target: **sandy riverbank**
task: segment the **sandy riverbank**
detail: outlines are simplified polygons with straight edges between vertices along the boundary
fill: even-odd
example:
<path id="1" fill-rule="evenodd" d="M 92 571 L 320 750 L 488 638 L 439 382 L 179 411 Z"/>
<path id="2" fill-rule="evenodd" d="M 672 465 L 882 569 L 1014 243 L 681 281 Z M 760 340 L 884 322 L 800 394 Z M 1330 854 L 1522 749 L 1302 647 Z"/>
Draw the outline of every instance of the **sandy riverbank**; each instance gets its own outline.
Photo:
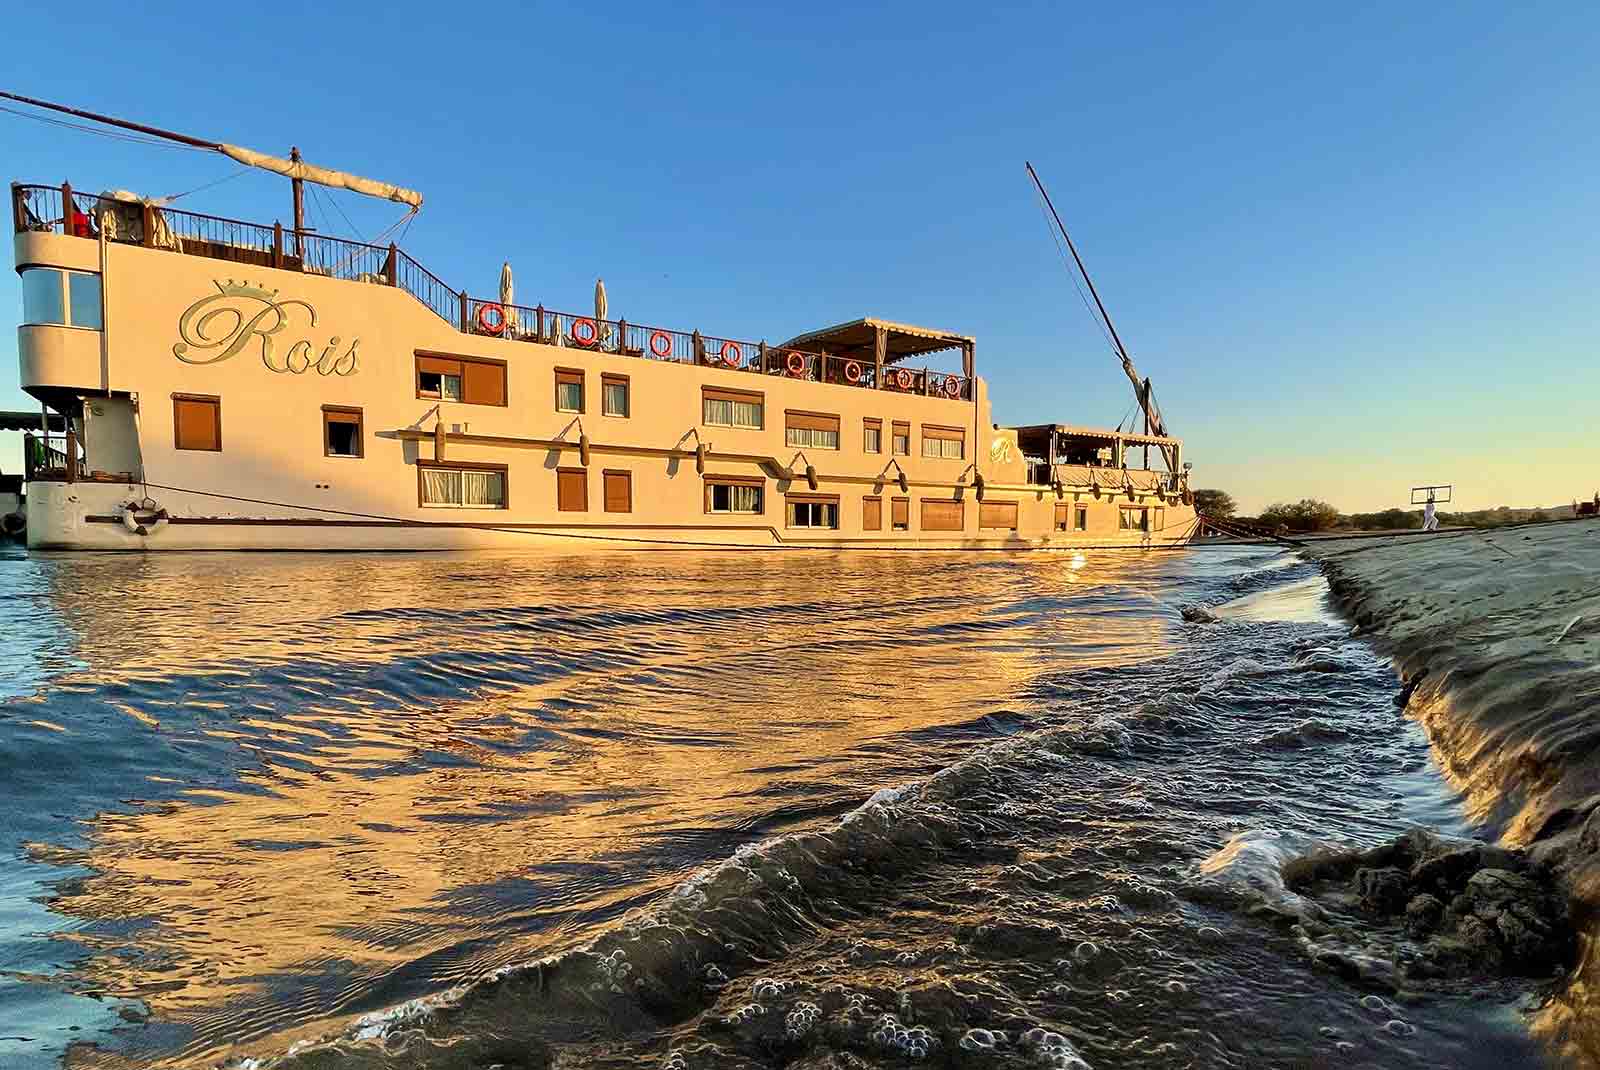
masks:
<path id="1" fill-rule="evenodd" d="M 1581 520 L 1484 532 L 1449 532 L 1427 537 L 1355 539 L 1309 544 L 1305 552 L 1323 566 L 1339 606 L 1375 644 L 1392 655 L 1410 693 L 1406 712 L 1424 724 L 1446 775 L 1461 789 L 1486 836 L 1551 864 L 1566 882 L 1586 945 L 1581 966 L 1567 992 L 1542 1014 L 1539 1028 L 1581 1062 L 1600 1062 L 1600 1025 L 1592 1012 L 1600 1001 L 1600 701 L 1600 521 Z"/>

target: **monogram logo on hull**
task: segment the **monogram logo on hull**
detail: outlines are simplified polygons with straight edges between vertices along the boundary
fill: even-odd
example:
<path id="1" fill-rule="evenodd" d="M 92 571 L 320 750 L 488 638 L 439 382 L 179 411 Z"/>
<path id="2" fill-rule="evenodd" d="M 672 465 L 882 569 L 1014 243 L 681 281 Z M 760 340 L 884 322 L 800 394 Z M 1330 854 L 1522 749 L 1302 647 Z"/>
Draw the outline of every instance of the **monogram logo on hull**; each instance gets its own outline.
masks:
<path id="1" fill-rule="evenodd" d="M 311 339 L 299 338 L 280 351 L 278 335 L 290 326 L 291 312 L 303 311 L 308 328 L 315 328 L 318 319 L 314 308 L 302 299 L 279 300 L 276 291 L 230 280 L 215 282 L 218 293 L 201 298 L 189 306 L 180 317 L 178 325 L 181 341 L 173 345 L 173 354 L 178 360 L 194 365 L 216 364 L 234 358 L 258 339 L 261 358 L 265 366 L 275 373 L 303 374 L 314 369 L 320 375 L 352 376 L 358 369 L 358 337 L 341 351 L 341 337 L 333 336 L 318 350 Z"/>

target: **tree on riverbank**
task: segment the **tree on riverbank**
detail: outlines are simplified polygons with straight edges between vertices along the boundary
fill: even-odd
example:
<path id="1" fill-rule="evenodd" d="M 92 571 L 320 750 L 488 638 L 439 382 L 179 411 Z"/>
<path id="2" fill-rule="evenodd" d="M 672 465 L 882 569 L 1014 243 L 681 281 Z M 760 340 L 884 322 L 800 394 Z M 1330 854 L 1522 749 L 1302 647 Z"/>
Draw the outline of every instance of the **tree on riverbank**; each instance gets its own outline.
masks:
<path id="1" fill-rule="evenodd" d="M 1197 512 L 1213 517 L 1226 518 L 1234 515 L 1238 506 L 1230 494 L 1220 489 L 1199 489 L 1194 492 L 1194 506 Z"/>
<path id="2" fill-rule="evenodd" d="M 1312 499 L 1305 499 L 1293 504 L 1279 503 L 1273 504 L 1263 511 L 1259 518 L 1261 524 L 1270 528 L 1283 528 L 1295 532 L 1312 532 L 1328 530 L 1336 526 L 1341 519 L 1339 511 L 1329 503 Z"/>

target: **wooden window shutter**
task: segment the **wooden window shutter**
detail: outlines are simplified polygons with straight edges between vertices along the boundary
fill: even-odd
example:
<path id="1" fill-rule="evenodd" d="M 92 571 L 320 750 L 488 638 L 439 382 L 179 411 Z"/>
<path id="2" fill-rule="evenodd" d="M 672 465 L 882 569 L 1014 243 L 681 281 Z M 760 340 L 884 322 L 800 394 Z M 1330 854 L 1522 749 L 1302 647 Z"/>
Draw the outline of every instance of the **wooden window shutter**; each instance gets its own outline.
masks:
<path id="1" fill-rule="evenodd" d="M 557 469 L 558 511 L 573 511 L 580 512 L 587 511 L 587 471 L 583 469 Z"/>
<path id="2" fill-rule="evenodd" d="M 963 502 L 954 500 L 932 499 L 922 499 L 921 504 L 921 528 L 926 531 L 962 531 L 964 526 Z"/>
<path id="3" fill-rule="evenodd" d="M 192 450 L 221 451 L 220 422 L 220 399 L 177 395 L 174 398 L 174 413 L 175 445 L 177 449 Z"/>
<path id="4" fill-rule="evenodd" d="M 622 471 L 605 471 L 603 475 L 603 507 L 606 512 L 631 513 L 631 473 Z"/>
<path id="5" fill-rule="evenodd" d="M 1054 507 L 1054 525 L 1059 530 L 1066 530 L 1069 520 L 1069 506 L 1065 503 L 1057 503 Z"/>
<path id="6" fill-rule="evenodd" d="M 1018 523 L 1018 504 L 1014 501 L 1008 502 L 988 502 L 980 503 L 979 512 L 979 528 L 1016 530 Z"/>
<path id="7" fill-rule="evenodd" d="M 925 439 L 935 439 L 955 441 L 964 441 L 964 429 L 954 428 L 930 425 L 922 425 L 922 434 Z"/>
<path id="8" fill-rule="evenodd" d="M 464 403 L 502 406 L 506 405 L 506 369 L 504 365 L 473 361 L 463 362 L 462 387 L 462 399 Z"/>
<path id="9" fill-rule="evenodd" d="M 458 360 L 424 356 L 416 356 L 417 372 L 426 373 L 458 376 L 462 374 L 462 362 Z"/>
<path id="10" fill-rule="evenodd" d="M 905 498 L 894 498 L 892 502 L 892 523 L 898 527 L 909 528 L 909 500 Z"/>
<path id="11" fill-rule="evenodd" d="M 875 497 L 868 497 L 863 499 L 863 515 L 862 526 L 864 531 L 880 531 L 882 526 L 882 499 Z"/>
<path id="12" fill-rule="evenodd" d="M 836 415 L 786 410 L 786 428 L 812 430 L 837 433 L 840 429 L 840 418 Z"/>

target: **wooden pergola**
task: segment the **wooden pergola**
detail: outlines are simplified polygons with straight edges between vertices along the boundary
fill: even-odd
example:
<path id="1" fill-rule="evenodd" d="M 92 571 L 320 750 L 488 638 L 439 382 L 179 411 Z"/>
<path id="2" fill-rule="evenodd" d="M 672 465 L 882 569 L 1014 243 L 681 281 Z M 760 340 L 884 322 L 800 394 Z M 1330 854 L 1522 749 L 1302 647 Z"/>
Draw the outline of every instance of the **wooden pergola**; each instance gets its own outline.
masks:
<path id="1" fill-rule="evenodd" d="M 782 347 L 827 354 L 872 363 L 875 370 L 874 383 L 883 383 L 882 369 L 916 356 L 957 349 L 962 352 L 963 374 L 969 380 L 975 376 L 975 338 L 944 331 L 867 317 L 800 335 L 785 342 Z"/>

